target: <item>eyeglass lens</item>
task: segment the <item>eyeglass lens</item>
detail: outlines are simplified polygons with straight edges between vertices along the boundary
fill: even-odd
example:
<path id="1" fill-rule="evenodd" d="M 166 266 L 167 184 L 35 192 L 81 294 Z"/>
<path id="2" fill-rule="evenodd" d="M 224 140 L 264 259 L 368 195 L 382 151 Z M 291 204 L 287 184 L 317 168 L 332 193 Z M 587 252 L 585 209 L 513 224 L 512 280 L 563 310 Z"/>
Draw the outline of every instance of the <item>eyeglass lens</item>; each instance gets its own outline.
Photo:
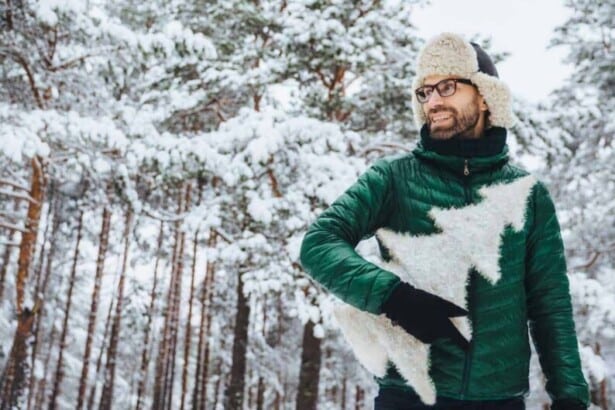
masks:
<path id="1" fill-rule="evenodd" d="M 451 79 L 443 80 L 432 86 L 425 86 L 418 89 L 416 91 L 417 98 L 419 102 L 424 103 L 429 100 L 435 88 L 441 97 L 446 97 L 450 96 L 454 94 L 456 89 L 456 84 L 455 80 Z"/>

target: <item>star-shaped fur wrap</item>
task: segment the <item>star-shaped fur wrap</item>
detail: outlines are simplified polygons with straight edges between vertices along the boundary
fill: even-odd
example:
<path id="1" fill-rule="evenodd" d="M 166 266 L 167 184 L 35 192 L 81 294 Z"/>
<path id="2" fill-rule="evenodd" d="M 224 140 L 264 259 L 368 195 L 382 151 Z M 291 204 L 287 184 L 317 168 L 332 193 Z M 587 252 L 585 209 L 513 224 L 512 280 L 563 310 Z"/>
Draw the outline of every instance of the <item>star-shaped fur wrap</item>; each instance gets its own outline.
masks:
<path id="1" fill-rule="evenodd" d="M 524 229 L 527 203 L 531 190 L 536 181 L 532 176 L 525 176 L 510 182 L 482 187 L 479 191 L 482 201 L 465 207 L 447 209 L 433 208 L 429 214 L 441 232 L 426 236 L 415 236 L 397 233 L 387 229 L 379 229 L 376 234 L 385 247 L 389 249 L 393 261 L 380 264 L 385 269 L 397 275 L 404 281 L 418 288 L 437 295 L 467 310 L 466 290 L 470 269 L 474 268 L 491 284 L 496 284 L 501 275 L 499 263 L 502 235 L 506 227 L 510 226 L 518 232 Z M 384 314 L 376 315 L 360 310 L 346 304 L 338 304 L 334 310 L 334 314 L 344 335 L 361 364 L 377 377 L 384 377 L 389 359 L 394 364 L 409 386 L 413 388 L 425 404 L 434 404 L 436 399 L 435 386 L 429 375 L 429 344 L 424 344 L 390 321 Z M 450 320 L 469 341 L 472 331 L 468 317 L 457 317 Z"/>

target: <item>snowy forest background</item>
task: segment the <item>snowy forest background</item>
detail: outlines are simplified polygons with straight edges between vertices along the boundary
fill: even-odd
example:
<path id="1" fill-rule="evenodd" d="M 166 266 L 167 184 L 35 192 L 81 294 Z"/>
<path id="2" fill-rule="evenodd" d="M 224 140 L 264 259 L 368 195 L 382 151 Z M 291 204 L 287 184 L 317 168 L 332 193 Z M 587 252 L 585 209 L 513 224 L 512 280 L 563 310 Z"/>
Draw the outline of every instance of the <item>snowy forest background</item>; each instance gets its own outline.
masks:
<path id="1" fill-rule="evenodd" d="M 414 59 L 423 41 L 412 24 L 413 8 L 425 1 L 226 0 L 2 0 L 0 12 L 0 409 L 53 409 L 367 409 L 372 407 L 376 384 L 354 360 L 328 312 L 333 299 L 303 273 L 298 261 L 299 244 L 308 225 L 377 157 L 410 150 L 418 136 L 412 121 L 410 98 Z M 552 44 L 567 48 L 574 75 L 547 100 L 537 105 L 516 99 L 515 110 L 519 120 L 508 136 L 515 161 L 528 165 L 546 182 L 556 202 L 568 255 L 570 281 L 584 370 L 596 409 L 615 406 L 615 264 L 615 2 L 593 0 L 566 0 L 572 17 L 553 33 Z M 534 359 L 528 409 L 540 409 L 549 402 Z M 475 38 L 499 60 L 506 58 L 506 50 L 494 50 L 486 37 Z M 372 241 L 359 245 L 367 258 L 375 251 Z"/>

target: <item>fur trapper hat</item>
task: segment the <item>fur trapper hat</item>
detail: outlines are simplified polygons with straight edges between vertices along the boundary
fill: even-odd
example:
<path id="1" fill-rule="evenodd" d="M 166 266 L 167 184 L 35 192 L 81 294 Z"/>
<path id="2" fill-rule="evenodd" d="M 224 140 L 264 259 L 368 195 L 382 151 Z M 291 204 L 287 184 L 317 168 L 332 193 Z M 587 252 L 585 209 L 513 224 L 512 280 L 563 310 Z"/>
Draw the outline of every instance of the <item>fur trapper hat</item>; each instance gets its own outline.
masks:
<path id="1" fill-rule="evenodd" d="M 443 33 L 428 41 L 419 54 L 416 70 L 417 74 L 413 82 L 413 90 L 423 86 L 425 78 L 431 75 L 454 75 L 471 80 L 473 84 L 477 86 L 479 92 L 484 98 L 489 110 L 489 124 L 493 126 L 508 128 L 514 126 L 514 116 L 512 112 L 512 100 L 509 88 L 499 79 L 495 66 L 488 55 L 477 44 L 468 42 L 458 35 L 451 33 Z M 422 107 L 413 91 L 412 100 L 415 122 L 419 130 L 427 121 Z"/>

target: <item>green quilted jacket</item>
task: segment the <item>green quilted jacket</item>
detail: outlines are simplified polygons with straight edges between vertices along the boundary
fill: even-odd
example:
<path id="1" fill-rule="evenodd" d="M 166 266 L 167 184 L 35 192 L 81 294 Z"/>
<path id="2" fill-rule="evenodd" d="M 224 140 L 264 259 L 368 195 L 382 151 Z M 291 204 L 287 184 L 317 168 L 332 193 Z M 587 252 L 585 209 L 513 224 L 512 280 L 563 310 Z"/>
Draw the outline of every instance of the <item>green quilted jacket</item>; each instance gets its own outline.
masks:
<path id="1" fill-rule="evenodd" d="M 546 380 L 546 389 L 552 399 L 573 398 L 588 404 L 588 387 L 582 374 L 573 320 L 563 245 L 553 203 L 544 185 L 539 182 L 532 187 L 526 202 L 524 229 L 516 232 L 509 226 L 503 230 L 499 262 L 501 277 L 494 286 L 472 269 L 467 287 L 467 303 L 473 331 L 469 352 L 465 352 L 446 339 L 437 340 L 430 349 L 430 374 L 439 396 L 464 400 L 494 400 L 521 396 L 528 392 L 528 377 L 530 353 L 528 323 Z M 510 182 L 529 174 L 509 163 L 507 146 L 497 155 L 469 158 L 441 154 L 425 149 L 420 143 L 412 153 L 378 160 L 310 226 L 303 240 L 300 257 L 302 265 L 308 274 L 344 302 L 366 312 L 380 314 L 382 305 L 400 280 L 398 276 L 367 261 L 354 251 L 358 242 L 373 235 L 377 229 L 384 228 L 416 236 L 433 234 L 439 230 L 428 213 L 433 208 L 460 208 L 479 203 L 482 199 L 478 191 L 482 186 Z M 380 386 L 412 390 L 390 364 L 385 377 L 375 379 Z M 387 249 L 381 244 L 382 258 L 388 260 Z"/>

